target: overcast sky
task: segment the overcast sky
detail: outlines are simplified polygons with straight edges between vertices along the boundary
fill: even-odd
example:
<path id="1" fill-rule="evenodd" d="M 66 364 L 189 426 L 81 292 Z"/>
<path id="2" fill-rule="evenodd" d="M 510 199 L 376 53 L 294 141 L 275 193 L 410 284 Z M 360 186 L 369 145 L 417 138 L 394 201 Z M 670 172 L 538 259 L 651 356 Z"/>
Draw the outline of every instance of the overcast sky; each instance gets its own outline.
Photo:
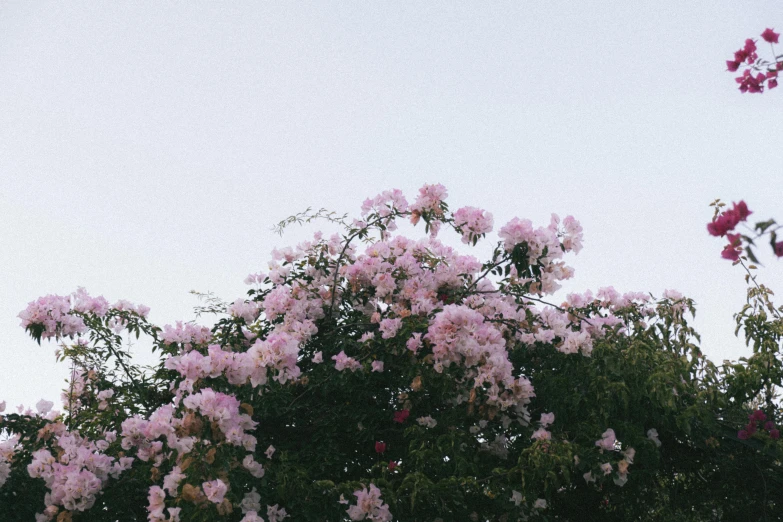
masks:
<path id="1" fill-rule="evenodd" d="M 58 400 L 68 368 L 54 363 L 54 344 L 37 345 L 20 329 L 17 314 L 34 298 L 51 293 L 66 295 L 80 286 L 113 302 L 122 298 L 152 307 L 150 318 L 159 325 L 193 317 L 190 290 L 211 291 L 229 301 L 244 294 L 243 277 L 265 268 L 272 248 L 296 243 L 314 230 L 292 230 L 281 239 L 269 230 L 275 222 L 309 206 L 357 213 L 363 199 L 388 188 L 402 188 L 411 200 L 424 182 L 445 184 L 452 209 L 471 204 L 492 211 L 497 228 L 516 215 L 546 225 L 551 212 L 574 215 L 585 228 L 585 250 L 570 259 L 577 272 L 562 293 L 611 285 L 621 291 L 679 290 L 697 301 L 704 351 L 716 361 L 750 354 L 734 336 L 732 315 L 745 301 L 743 273 L 719 257 L 722 243 L 705 233 L 712 199 L 746 200 L 756 218 L 783 217 L 781 156 L 783 91 L 741 96 L 724 64 L 744 41 L 770 27 L 783 28 L 783 10 L 779 1 L 733 1 L 577 2 L 569 0 L 540 2 L 58 2 L 0 1 L 0 369 L 0 400 L 31 405 L 41 398 Z M 761 280 L 783 290 L 783 265 L 764 250 Z"/>

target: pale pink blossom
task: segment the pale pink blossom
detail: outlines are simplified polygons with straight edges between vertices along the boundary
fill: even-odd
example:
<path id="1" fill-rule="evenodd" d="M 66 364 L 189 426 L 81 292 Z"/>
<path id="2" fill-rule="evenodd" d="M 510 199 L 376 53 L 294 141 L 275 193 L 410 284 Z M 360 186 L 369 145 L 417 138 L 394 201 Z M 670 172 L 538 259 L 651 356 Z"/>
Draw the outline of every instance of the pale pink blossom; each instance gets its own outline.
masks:
<path id="1" fill-rule="evenodd" d="M 357 499 L 357 505 L 349 507 L 347 512 L 352 521 L 357 521 L 366 520 L 384 522 L 390 522 L 392 518 L 388 505 L 383 503 L 380 490 L 375 485 L 371 483 L 369 487 L 353 492 Z"/>
<path id="2" fill-rule="evenodd" d="M 394 319 L 385 319 L 380 322 L 380 330 L 382 334 L 382 339 L 387 339 L 395 337 L 402 324 L 402 320 L 398 318 Z"/>
<path id="3" fill-rule="evenodd" d="M 244 468 L 248 470 L 253 477 L 260 478 L 264 476 L 265 472 L 263 465 L 255 461 L 251 453 L 245 456 L 242 462 Z"/>
<path id="4" fill-rule="evenodd" d="M 551 433 L 542 427 L 538 429 L 532 434 L 531 439 L 538 440 L 536 441 L 545 440 L 550 440 L 551 438 Z"/>
<path id="5" fill-rule="evenodd" d="M 227 491 L 227 486 L 221 479 L 215 479 L 215 480 L 202 483 L 202 488 L 208 500 L 214 503 L 218 504 L 222 502 L 225 494 Z"/>
<path id="6" fill-rule="evenodd" d="M 245 494 L 241 503 L 240 502 L 240 506 L 242 513 L 257 512 L 261 510 L 261 497 L 254 486 L 251 491 Z"/>
<path id="7" fill-rule="evenodd" d="M 288 518 L 288 514 L 284 508 L 279 508 L 277 504 L 271 506 L 267 506 L 267 512 L 268 522 L 282 522 L 284 518 Z"/>
<path id="8" fill-rule="evenodd" d="M 656 429 L 653 428 L 647 431 L 647 438 L 654 442 L 656 446 L 656 447 L 660 447 L 662 443 L 661 442 L 658 437 L 658 433 Z"/>
<path id="9" fill-rule="evenodd" d="M 610 428 L 605 431 L 602 435 L 601 439 L 595 442 L 595 445 L 607 451 L 611 451 L 615 450 L 616 440 L 615 432 Z"/>
<path id="10" fill-rule="evenodd" d="M 462 242 L 466 244 L 478 240 L 478 238 L 490 232 L 493 227 L 493 218 L 492 213 L 470 206 L 461 208 L 454 213 L 454 225 L 461 230 L 462 236 Z"/>
<path id="11" fill-rule="evenodd" d="M 347 356 L 343 350 L 337 355 L 333 356 L 332 358 L 335 362 L 335 367 L 338 371 L 342 371 L 348 369 L 353 372 L 360 368 L 361 368 L 361 363 L 352 358 Z"/>

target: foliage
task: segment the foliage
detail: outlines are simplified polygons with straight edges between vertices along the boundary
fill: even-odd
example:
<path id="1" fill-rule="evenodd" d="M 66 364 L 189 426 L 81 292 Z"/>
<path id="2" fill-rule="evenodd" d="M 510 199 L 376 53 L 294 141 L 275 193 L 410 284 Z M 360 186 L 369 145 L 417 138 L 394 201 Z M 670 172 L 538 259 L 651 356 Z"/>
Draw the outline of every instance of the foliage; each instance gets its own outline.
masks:
<path id="1" fill-rule="evenodd" d="M 269 274 L 250 274 L 248 297 L 227 305 L 208 293 L 199 312 L 218 316 L 211 329 L 188 322 L 159 327 L 148 322 L 146 307 L 91 297 L 81 289 L 69 297 L 47 296 L 31 303 L 19 316 L 34 340 L 58 339 L 60 359 L 73 365 L 72 380 L 64 393 L 62 414 L 43 400 L 32 410 L 0 416 L 8 440 L 0 445 L 0 509 L 7 521 L 282 521 L 397 520 L 401 521 L 626 520 L 783 520 L 779 389 L 783 376 L 779 350 L 783 323 L 769 291 L 752 276 L 747 305 L 735 318 L 755 352 L 750 358 L 717 366 L 701 353 L 698 335 L 688 323 L 695 312 L 692 301 L 671 290 L 658 299 L 643 293 L 620 294 L 611 288 L 569 296 L 560 307 L 545 301 L 574 271 L 563 262 L 564 254 L 581 250 L 581 226 L 570 216 L 541 228 L 516 218 L 501 228 L 490 260 L 461 255 L 436 239 L 441 227 L 454 228 L 465 244 L 474 245 L 494 227 L 491 213 L 468 206 L 450 213 L 442 185 L 424 185 L 412 206 L 396 189 L 367 200 L 355 221 L 323 211 L 295 215 L 278 226 L 321 218 L 344 225 L 344 233 L 274 252 Z M 160 360 L 154 367 L 138 367 L 130 356 L 126 343 L 144 335 Z M 394 234 L 398 219 L 423 224 L 430 237 L 416 241 Z"/>

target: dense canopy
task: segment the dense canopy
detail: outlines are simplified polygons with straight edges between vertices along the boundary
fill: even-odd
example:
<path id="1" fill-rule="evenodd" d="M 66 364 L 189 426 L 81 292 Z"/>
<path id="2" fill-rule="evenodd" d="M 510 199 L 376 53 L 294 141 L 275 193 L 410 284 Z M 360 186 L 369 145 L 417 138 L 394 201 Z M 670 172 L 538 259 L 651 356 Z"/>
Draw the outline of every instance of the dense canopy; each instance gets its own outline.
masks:
<path id="1" fill-rule="evenodd" d="M 34 340 L 56 340 L 60 358 L 74 369 L 59 412 L 51 401 L 0 417 L 0 509 L 8 521 L 339 521 L 694 520 L 783 519 L 783 445 L 779 442 L 781 366 L 779 350 L 783 324 L 767 289 L 751 277 L 747 306 L 736 318 L 755 351 L 748 360 L 716 366 L 701 353 L 698 335 L 689 325 L 694 303 L 671 289 L 659 298 L 640 292 L 620 294 L 611 287 L 569 296 L 559 305 L 548 300 L 573 273 L 564 258 L 582 249 L 582 226 L 571 216 L 538 227 L 517 217 L 498 229 L 498 241 L 488 260 L 462 254 L 437 238 L 451 228 L 468 248 L 488 239 L 495 226 L 490 212 L 468 206 L 450 212 L 443 185 L 425 185 L 410 204 L 399 190 L 390 190 L 365 201 L 356 220 L 324 212 L 295 214 L 286 224 L 324 219 L 338 224 L 343 232 L 274 252 L 267 272 L 248 275 L 248 295 L 229 304 L 210 297 L 199 312 L 217 316 L 213 326 L 185 323 L 158 327 L 147 320 L 148 308 L 123 301 L 112 304 L 81 289 L 68 296 L 49 295 L 32 302 L 19 316 Z M 146 336 L 160 360 L 154 367 L 139 367 L 129 354 L 128 341 Z M 397 233 L 397 223 L 405 221 L 424 228 L 425 238 L 411 239 Z"/>

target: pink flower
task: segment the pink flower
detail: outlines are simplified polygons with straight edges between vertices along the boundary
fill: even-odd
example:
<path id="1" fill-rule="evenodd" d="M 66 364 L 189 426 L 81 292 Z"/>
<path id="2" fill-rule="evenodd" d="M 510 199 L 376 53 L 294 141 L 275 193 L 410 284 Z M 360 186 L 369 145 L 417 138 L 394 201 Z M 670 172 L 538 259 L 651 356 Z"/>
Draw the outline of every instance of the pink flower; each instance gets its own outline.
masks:
<path id="1" fill-rule="evenodd" d="M 762 39 L 769 43 L 779 43 L 779 39 L 780 33 L 775 33 L 773 29 L 767 28 L 761 35 Z"/>
<path id="2" fill-rule="evenodd" d="M 776 242 L 774 248 L 774 252 L 777 257 L 783 257 L 783 241 L 779 242 Z"/>
<path id="3" fill-rule="evenodd" d="M 338 355 L 331 357 L 335 362 L 335 367 L 338 371 L 342 371 L 348 369 L 353 372 L 361 367 L 361 363 L 352 358 L 347 356 L 343 350 Z"/>
<path id="4" fill-rule="evenodd" d="M 610 427 L 602 434 L 602 438 L 594 443 L 599 447 L 608 451 L 613 451 L 615 448 L 616 438 L 615 433 Z"/>
<path id="5" fill-rule="evenodd" d="M 165 492 L 158 486 L 151 486 L 148 495 L 148 512 L 152 515 L 157 515 L 162 516 L 165 505 Z"/>
<path id="6" fill-rule="evenodd" d="M 380 322 L 380 330 L 382 334 L 382 338 L 385 339 L 393 338 L 396 335 L 402 324 L 402 320 L 399 318 L 394 319 L 385 319 Z"/>
<path id="7" fill-rule="evenodd" d="M 764 429 L 768 431 L 773 429 L 775 426 L 773 421 L 767 421 L 764 425 Z"/>
<path id="8" fill-rule="evenodd" d="M 749 436 L 748 432 L 744 430 L 740 430 L 737 435 L 739 439 L 744 440 L 748 439 L 750 437 Z"/>
<path id="9" fill-rule="evenodd" d="M 724 211 L 715 219 L 707 225 L 708 232 L 714 236 L 724 236 L 730 231 L 734 229 L 739 222 L 745 221 L 752 212 L 748 208 L 744 201 L 740 201 L 739 203 L 735 203 L 732 209 Z"/>
<path id="10" fill-rule="evenodd" d="M 734 80 L 740 85 L 738 89 L 742 92 L 755 93 L 763 93 L 765 76 L 761 73 L 754 77 L 750 69 L 746 69 L 743 74 Z M 753 63 L 750 59 L 749 59 L 750 63 Z"/>
<path id="11" fill-rule="evenodd" d="M 490 232 L 493 227 L 493 218 L 492 214 L 481 209 L 470 207 L 462 207 L 454 213 L 454 225 L 462 232 L 462 242 L 466 244 L 476 240 L 481 236 Z"/>
<path id="12" fill-rule="evenodd" d="M 227 491 L 227 486 L 221 479 L 215 479 L 217 480 L 202 483 L 202 488 L 208 500 L 219 505 L 223 500 L 224 496 Z"/>
<path id="13" fill-rule="evenodd" d="M 163 490 L 167 491 L 170 496 L 175 497 L 177 496 L 177 493 L 180 482 L 186 477 L 179 466 L 175 466 L 169 474 L 164 477 L 163 486 Z"/>
<path id="14" fill-rule="evenodd" d="M 729 60 L 731 61 L 726 61 L 727 67 L 727 71 L 731 72 L 735 72 L 739 69 L 740 62 L 736 61 L 733 61 Z"/>
<path id="15" fill-rule="evenodd" d="M 371 483 L 368 489 L 366 488 L 353 492 L 357 499 L 357 506 L 350 506 L 347 512 L 351 520 L 355 521 L 366 520 L 381 522 L 390 522 L 392 519 L 392 515 L 389 510 L 389 506 L 383 503 L 380 490 L 375 485 Z"/>
<path id="16" fill-rule="evenodd" d="M 388 467 L 389 471 L 394 471 L 394 469 L 399 465 L 394 461 L 389 461 Z"/>
<path id="17" fill-rule="evenodd" d="M 267 505 L 267 515 L 269 522 L 281 522 L 289 516 L 284 508 L 279 508 L 277 503 L 272 506 Z"/>
<path id="18" fill-rule="evenodd" d="M 411 338 L 406 342 L 406 347 L 415 354 L 422 345 L 421 337 L 422 333 L 413 333 Z M 779 255 L 783 255 L 783 242 L 781 242 L 781 254 Z"/>
<path id="19" fill-rule="evenodd" d="M 375 372 L 383 372 L 384 368 L 384 363 L 381 361 L 373 361 L 372 364 L 372 371 Z"/>
<path id="20" fill-rule="evenodd" d="M 244 468 L 248 470 L 251 475 L 257 478 L 260 478 L 264 476 L 265 472 L 263 465 L 255 461 L 252 454 L 247 454 L 243 460 L 242 464 Z"/>
<path id="21" fill-rule="evenodd" d="M 763 411 L 759 409 L 760 410 L 756 410 L 748 416 L 749 420 L 751 421 L 762 422 L 766 420 L 766 415 Z"/>
<path id="22" fill-rule="evenodd" d="M 734 261 L 738 261 L 741 250 L 741 234 L 728 234 L 729 244 L 725 246 L 721 253 L 721 257 Z"/>
<path id="23" fill-rule="evenodd" d="M 776 440 L 780 438 L 780 431 L 777 429 L 771 429 L 769 432 L 769 434 L 771 438 Z"/>
<path id="24" fill-rule="evenodd" d="M 746 39 L 745 44 L 743 50 L 748 56 L 750 58 L 754 56 L 757 49 L 756 42 L 752 39 Z"/>
<path id="25" fill-rule="evenodd" d="M 551 433 L 542 427 L 537 430 L 531 435 L 531 439 L 538 440 L 536 441 L 545 440 L 550 440 L 551 438 Z"/>
<path id="26" fill-rule="evenodd" d="M 409 416 L 410 415 L 410 411 L 406 409 L 402 409 L 404 410 L 396 411 L 394 414 L 394 422 L 399 423 L 404 423 Z"/>
<path id="27" fill-rule="evenodd" d="M 419 194 L 414 203 L 409 207 L 413 211 L 417 211 L 420 213 L 431 211 L 437 214 L 440 214 L 440 204 L 446 199 L 448 192 L 446 188 L 440 184 L 428 185 L 430 184 L 426 184 L 419 189 Z"/>
<path id="28" fill-rule="evenodd" d="M 386 443 L 378 441 L 376 441 L 375 445 L 375 449 L 376 453 L 383 454 L 386 450 Z"/>

